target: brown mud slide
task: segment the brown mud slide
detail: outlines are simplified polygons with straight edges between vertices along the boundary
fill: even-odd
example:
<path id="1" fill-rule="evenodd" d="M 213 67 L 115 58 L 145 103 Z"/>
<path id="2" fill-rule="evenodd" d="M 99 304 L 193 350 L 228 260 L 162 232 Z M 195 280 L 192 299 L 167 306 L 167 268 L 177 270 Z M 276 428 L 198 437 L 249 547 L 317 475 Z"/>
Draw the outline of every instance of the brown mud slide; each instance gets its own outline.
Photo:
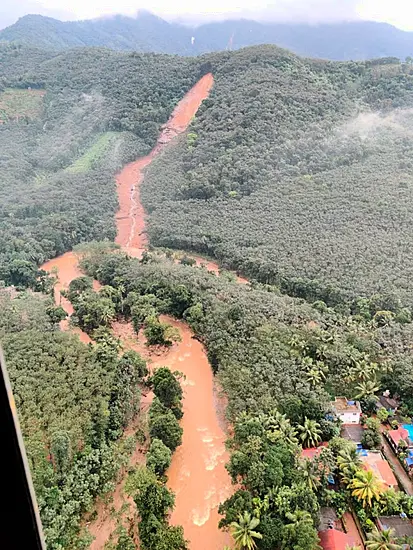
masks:
<path id="1" fill-rule="evenodd" d="M 163 127 L 156 145 L 149 155 L 127 165 L 119 174 L 116 179 L 119 204 L 119 210 L 116 216 L 118 230 L 116 242 L 128 250 L 131 255 L 139 256 L 147 243 L 145 232 L 145 214 L 140 199 L 139 187 L 143 179 L 143 171 L 174 137 L 186 130 L 203 100 L 207 98 L 213 84 L 213 75 L 209 73 L 200 79 L 178 104 L 174 110 L 169 120 Z"/>
<path id="2" fill-rule="evenodd" d="M 170 349 L 157 355 L 148 351 L 141 339 L 137 339 L 130 324 L 114 323 L 113 332 L 121 339 L 125 349 L 136 349 L 149 361 L 150 367 L 167 366 L 184 374 L 183 386 L 184 392 L 183 442 L 174 455 L 168 474 L 168 486 L 176 493 L 176 505 L 171 517 L 171 523 L 182 525 L 191 550 L 222 550 L 224 546 L 230 544 L 230 536 L 218 529 L 218 505 L 232 493 L 231 481 L 224 467 L 228 457 L 225 448 L 226 436 L 218 414 L 218 396 L 214 383 L 214 377 L 203 346 L 196 340 L 187 324 L 170 318 L 164 318 L 179 330 L 182 340 Z M 208 95 L 213 84 L 213 74 L 207 74 L 191 89 L 176 107 L 170 119 L 163 128 L 156 146 L 149 155 L 127 165 L 116 178 L 119 203 L 119 210 L 116 216 L 117 226 L 117 243 L 132 256 L 140 256 L 146 245 L 145 226 L 145 214 L 140 200 L 139 187 L 143 179 L 143 170 L 168 143 L 178 134 L 185 131 L 202 102 Z M 76 255 L 71 251 L 45 264 L 41 267 L 47 271 L 57 270 L 59 279 L 55 289 L 55 300 L 70 314 L 74 313 L 71 304 L 60 295 L 60 290 L 68 287 L 70 281 L 81 275 Z M 89 527 L 96 538 L 90 547 L 94 550 L 102 550 L 115 528 L 115 522 L 107 507 L 99 503 L 97 507 L 98 516 Z M 110 506 L 119 511 L 126 498 L 123 491 L 124 478 L 116 486 Z M 143 461 L 138 448 L 131 459 L 131 465 Z M 90 337 L 79 330 L 75 330 L 83 342 L 90 342 Z M 218 266 L 208 261 L 208 269 L 217 272 Z M 62 331 L 70 328 L 67 320 L 61 323 Z M 150 400 L 148 395 L 141 405 L 146 409 Z"/>
<path id="3" fill-rule="evenodd" d="M 83 275 L 78 266 L 78 259 L 73 252 L 68 252 L 43 264 L 40 268 L 48 272 L 53 272 L 57 274 L 58 279 L 54 289 L 54 297 L 56 304 L 61 305 L 69 316 L 74 312 L 73 307 L 69 300 L 65 298 L 61 295 L 61 290 L 67 290 L 71 281 Z M 91 339 L 88 334 L 78 328 L 70 327 L 71 331 L 79 335 L 80 340 L 85 343 L 90 343 Z M 60 324 L 61 330 L 65 331 L 69 329 L 69 320 L 65 318 Z M 95 290 L 99 289 L 100 285 L 98 281 L 94 281 L 93 286 Z"/>

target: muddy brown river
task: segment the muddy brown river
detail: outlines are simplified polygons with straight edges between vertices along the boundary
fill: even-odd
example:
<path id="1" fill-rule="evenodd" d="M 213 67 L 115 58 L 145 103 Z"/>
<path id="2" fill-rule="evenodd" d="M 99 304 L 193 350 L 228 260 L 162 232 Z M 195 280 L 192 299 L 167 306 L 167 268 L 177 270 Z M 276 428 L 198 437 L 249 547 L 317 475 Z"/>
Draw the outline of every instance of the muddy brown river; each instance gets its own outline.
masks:
<path id="1" fill-rule="evenodd" d="M 228 458 L 225 446 L 224 422 L 218 416 L 218 395 L 214 385 L 214 377 L 203 346 L 196 340 L 188 326 L 183 322 L 167 318 L 169 322 L 178 328 L 182 341 L 160 356 L 146 355 L 152 367 L 165 366 L 182 372 L 185 376 L 183 383 L 184 394 L 183 441 L 175 453 L 168 473 L 168 486 L 176 493 L 176 505 L 171 517 L 171 523 L 182 525 L 191 550 L 222 550 L 225 545 L 230 545 L 230 536 L 218 529 L 218 505 L 231 494 L 233 488 L 224 466 Z M 189 91 L 176 107 L 170 119 L 164 126 L 155 147 L 149 155 L 127 165 L 116 177 L 119 205 L 119 210 L 116 216 L 117 230 L 116 242 L 132 256 L 140 256 L 146 245 L 145 224 L 145 213 L 140 200 L 139 188 L 144 176 L 144 170 L 175 136 L 186 130 L 203 100 L 208 96 L 213 84 L 213 74 L 207 74 Z M 76 255 L 69 252 L 44 264 L 42 268 L 48 271 L 57 270 L 59 279 L 55 289 L 55 301 L 61 304 L 70 315 L 73 311 L 71 304 L 60 296 L 60 290 L 68 287 L 70 281 L 80 275 Z M 92 546 L 93 550 L 102 550 L 110 534 L 111 517 L 101 516 L 94 523 L 93 534 L 97 537 Z M 115 331 L 123 340 L 126 347 L 136 347 L 131 342 L 130 326 L 120 330 L 118 325 Z M 89 336 L 79 330 L 75 330 L 83 342 L 90 342 Z M 208 262 L 208 268 L 217 272 L 218 265 Z M 62 330 L 69 330 L 68 321 L 61 323 Z"/>

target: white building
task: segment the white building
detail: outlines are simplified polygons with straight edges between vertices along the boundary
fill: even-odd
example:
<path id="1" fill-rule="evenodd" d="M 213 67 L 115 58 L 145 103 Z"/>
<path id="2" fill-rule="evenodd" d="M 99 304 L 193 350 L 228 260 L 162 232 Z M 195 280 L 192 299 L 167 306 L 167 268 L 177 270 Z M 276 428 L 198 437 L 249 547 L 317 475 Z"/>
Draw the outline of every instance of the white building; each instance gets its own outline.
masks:
<path id="1" fill-rule="evenodd" d="M 359 424 L 360 422 L 361 410 L 360 401 L 350 401 L 345 397 L 336 397 L 334 402 L 332 402 L 332 408 L 335 415 L 340 419 L 343 424 Z"/>

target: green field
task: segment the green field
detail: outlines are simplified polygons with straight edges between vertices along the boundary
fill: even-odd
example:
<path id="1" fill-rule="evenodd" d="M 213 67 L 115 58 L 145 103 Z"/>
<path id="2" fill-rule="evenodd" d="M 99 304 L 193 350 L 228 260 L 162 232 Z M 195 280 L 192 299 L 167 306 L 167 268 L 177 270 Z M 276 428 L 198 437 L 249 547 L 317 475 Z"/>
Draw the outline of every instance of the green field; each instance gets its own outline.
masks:
<path id="1" fill-rule="evenodd" d="M 105 132 L 98 137 L 93 145 L 88 148 L 83 155 L 79 158 L 71 165 L 66 170 L 72 173 L 83 173 L 92 169 L 94 165 L 100 162 L 114 144 L 116 139 L 119 137 L 119 133 L 115 132 Z"/>
<path id="2" fill-rule="evenodd" d="M 30 119 L 36 118 L 41 114 L 43 98 L 45 94 L 45 90 L 37 90 L 7 88 L 2 92 L 0 94 L 0 122 L 7 122 L 11 120 L 17 120 L 22 117 L 26 117 Z"/>

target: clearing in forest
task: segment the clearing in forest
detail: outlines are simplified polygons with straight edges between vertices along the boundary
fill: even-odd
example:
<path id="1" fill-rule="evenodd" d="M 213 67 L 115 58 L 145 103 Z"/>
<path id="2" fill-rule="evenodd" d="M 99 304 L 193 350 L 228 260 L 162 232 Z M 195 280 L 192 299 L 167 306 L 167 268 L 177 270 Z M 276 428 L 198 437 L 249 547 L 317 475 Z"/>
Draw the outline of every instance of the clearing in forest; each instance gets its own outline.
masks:
<path id="1" fill-rule="evenodd" d="M 106 132 L 99 135 L 93 145 L 88 148 L 82 156 L 75 161 L 72 165 L 67 168 L 67 171 L 74 173 L 83 173 L 92 169 L 95 165 L 101 161 L 113 145 L 115 141 L 119 136 L 119 132 Z"/>
<path id="2" fill-rule="evenodd" d="M 42 89 L 24 89 L 8 88 L 1 92 L 0 93 L 0 123 L 5 123 L 12 120 L 18 120 L 24 117 L 31 119 L 37 118 L 41 114 L 42 108 L 43 96 L 45 95 L 46 91 Z"/>

